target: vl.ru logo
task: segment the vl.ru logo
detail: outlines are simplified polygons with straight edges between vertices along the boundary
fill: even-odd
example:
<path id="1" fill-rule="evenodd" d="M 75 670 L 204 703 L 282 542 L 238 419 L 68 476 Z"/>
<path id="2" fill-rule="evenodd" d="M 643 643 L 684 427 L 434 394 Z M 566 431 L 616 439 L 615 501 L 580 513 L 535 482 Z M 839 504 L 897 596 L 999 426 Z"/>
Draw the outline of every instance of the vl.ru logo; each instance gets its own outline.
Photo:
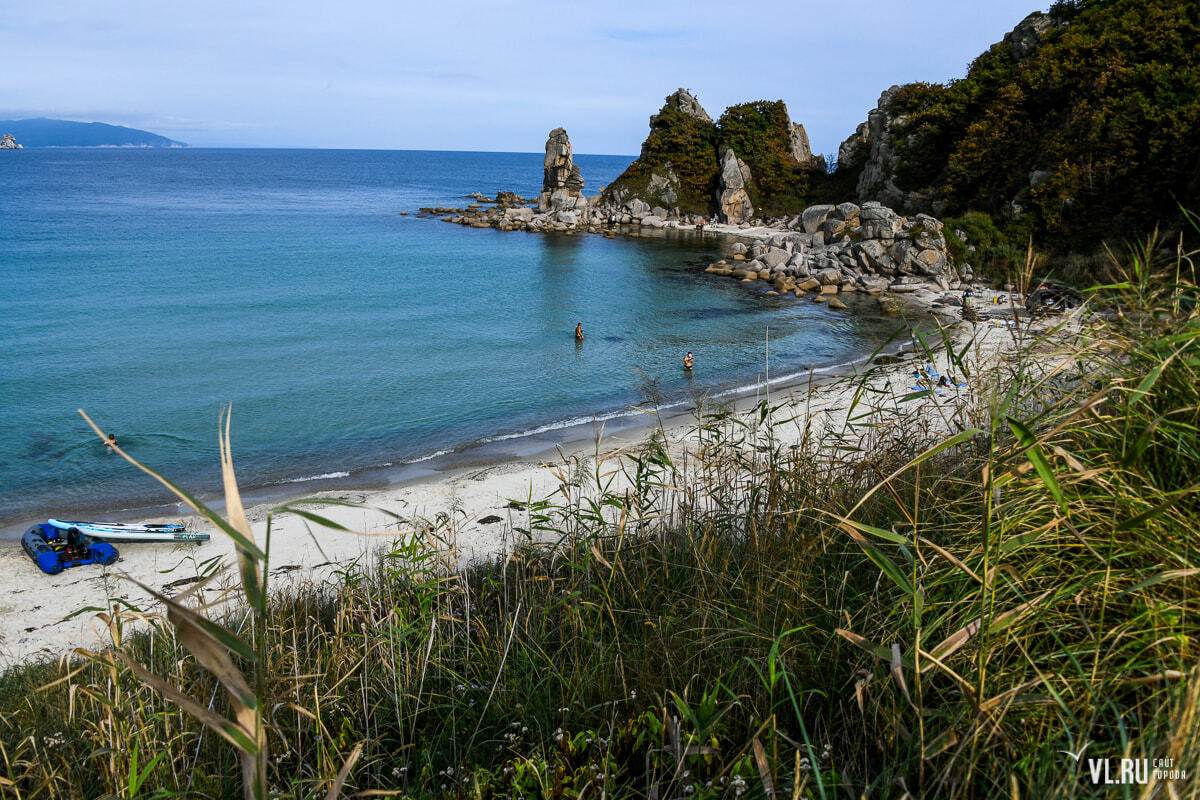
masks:
<path id="1" fill-rule="evenodd" d="M 1087 771 L 1093 785 L 1145 785 L 1151 782 L 1183 780 L 1187 778 L 1187 770 L 1175 767 L 1174 759 L 1168 758 L 1145 759 L 1121 758 L 1117 759 L 1103 758 L 1088 758 L 1086 761 Z M 1078 752 L 1058 751 L 1068 756 L 1078 764 L 1088 746 L 1086 743 Z"/>

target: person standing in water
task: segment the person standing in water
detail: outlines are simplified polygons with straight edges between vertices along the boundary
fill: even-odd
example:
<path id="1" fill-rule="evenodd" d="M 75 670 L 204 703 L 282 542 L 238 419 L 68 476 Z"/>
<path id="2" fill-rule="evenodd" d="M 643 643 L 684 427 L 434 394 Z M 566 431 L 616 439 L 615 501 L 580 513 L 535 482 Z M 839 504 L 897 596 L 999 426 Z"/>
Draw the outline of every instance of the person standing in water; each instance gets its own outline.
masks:
<path id="1" fill-rule="evenodd" d="M 582 329 L 582 323 L 578 322 L 575 331 L 575 337 L 576 341 L 581 341 L 585 338 Z"/>
<path id="2" fill-rule="evenodd" d="M 689 351 L 685 357 L 683 362 L 683 366 L 685 370 L 690 371 L 693 369 L 693 365 L 694 361 L 692 353 Z"/>
<path id="3" fill-rule="evenodd" d="M 114 452 L 117 445 L 117 440 L 114 434 L 110 433 L 104 443 L 107 448 L 109 452 Z"/>

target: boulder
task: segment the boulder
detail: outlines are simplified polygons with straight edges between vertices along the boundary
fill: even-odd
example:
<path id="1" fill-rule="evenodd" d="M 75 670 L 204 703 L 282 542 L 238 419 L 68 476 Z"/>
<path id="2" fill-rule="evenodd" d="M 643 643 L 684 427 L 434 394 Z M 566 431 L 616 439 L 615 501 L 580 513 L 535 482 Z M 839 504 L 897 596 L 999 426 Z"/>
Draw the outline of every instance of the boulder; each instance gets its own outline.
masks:
<path id="1" fill-rule="evenodd" d="M 651 210 L 649 204 L 642 200 L 637 198 L 627 200 L 624 206 L 629 215 L 634 221 L 650 214 Z"/>
<path id="2" fill-rule="evenodd" d="M 847 223 L 841 220 L 835 219 L 831 217 L 826 219 L 821 225 L 821 231 L 822 237 L 825 242 L 835 242 L 848 228 Z"/>
<path id="3" fill-rule="evenodd" d="M 820 293 L 823 295 L 833 295 L 837 294 L 839 289 L 838 285 L 828 284 L 823 284 L 820 288 Z"/>
<path id="4" fill-rule="evenodd" d="M 810 291 L 819 289 L 821 285 L 820 281 L 810 277 L 797 283 L 797 290 Z"/>
<path id="5" fill-rule="evenodd" d="M 931 249 L 918 251 L 913 260 L 916 271 L 920 274 L 928 276 L 940 276 L 946 271 L 947 261 L 945 253 L 939 250 Z"/>
<path id="6" fill-rule="evenodd" d="M 802 213 L 802 226 L 805 233 L 812 234 L 817 233 L 821 225 L 826 219 L 834 208 L 832 205 L 817 205 L 805 209 Z"/>
<path id="7" fill-rule="evenodd" d="M 511 207 L 504 210 L 504 218 L 512 220 L 518 219 L 527 222 L 533 218 L 535 212 L 532 208 L 521 206 L 523 207 Z"/>
<path id="8" fill-rule="evenodd" d="M 812 303 L 828 303 L 828 298 L 824 294 L 815 295 L 812 299 Z"/>
<path id="9" fill-rule="evenodd" d="M 838 219 L 854 224 L 860 219 L 860 206 L 850 202 L 845 202 L 836 206 L 831 215 Z"/>
<path id="10" fill-rule="evenodd" d="M 923 213 L 918 213 L 914 218 L 915 222 L 920 224 L 924 230 L 932 234 L 938 234 L 942 232 L 944 226 L 942 222 L 933 217 Z"/>
<path id="11" fill-rule="evenodd" d="M 665 219 L 656 215 L 652 214 L 641 218 L 640 223 L 643 227 L 661 228 L 665 226 Z"/>
<path id="12" fill-rule="evenodd" d="M 13 134 L 9 133 L 4 133 L 0 138 L 0 149 L 23 149 L 23 146 L 17 143 Z"/>
<path id="13" fill-rule="evenodd" d="M 774 247 L 770 247 L 760 258 L 761 262 L 769 269 L 773 269 L 781 265 L 786 264 L 791 255 L 787 250 Z"/>
<path id="14" fill-rule="evenodd" d="M 860 276 L 858 280 L 860 285 L 869 292 L 873 293 L 877 293 L 885 290 L 889 284 L 888 279 L 880 277 Z"/>
<path id="15" fill-rule="evenodd" d="M 736 242 L 730 246 L 729 251 L 732 255 L 745 254 L 748 250 L 747 245 L 741 242 Z"/>
<path id="16" fill-rule="evenodd" d="M 868 202 L 863 204 L 860 211 L 861 227 L 861 233 L 864 239 L 892 240 L 902 227 L 903 219 L 896 214 L 891 209 L 874 202 Z"/>
<path id="17" fill-rule="evenodd" d="M 828 300 L 828 307 L 832 310 L 845 310 L 848 308 L 846 304 L 836 298 L 832 298 Z"/>
<path id="18" fill-rule="evenodd" d="M 813 274 L 813 278 L 823 285 L 831 285 L 835 286 L 839 285 L 843 282 L 843 278 L 839 270 L 827 268 L 818 271 Z"/>

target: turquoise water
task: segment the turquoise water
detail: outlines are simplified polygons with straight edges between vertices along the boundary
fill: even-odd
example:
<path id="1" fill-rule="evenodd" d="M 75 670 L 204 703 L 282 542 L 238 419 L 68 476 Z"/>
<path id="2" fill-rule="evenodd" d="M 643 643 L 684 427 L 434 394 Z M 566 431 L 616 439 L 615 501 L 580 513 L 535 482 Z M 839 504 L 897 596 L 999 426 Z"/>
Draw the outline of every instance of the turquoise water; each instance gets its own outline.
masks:
<path id="1" fill-rule="evenodd" d="M 235 464 L 246 487 L 299 484 L 320 475 L 349 481 L 475 443 L 625 410 L 652 386 L 668 402 L 755 382 L 763 371 L 765 330 L 770 326 L 772 374 L 843 362 L 873 349 L 895 326 L 864 314 L 838 314 L 811 303 L 761 298 L 762 291 L 701 272 L 727 243 L 690 234 L 652 239 L 528 234 L 469 229 L 401 213 L 429 205 L 463 205 L 468 192 L 511 189 L 532 197 L 541 183 L 541 154 L 350 151 L 176 150 L 26 150 L 0 156 L 0 526 L 42 516 L 153 505 L 168 498 L 156 484 L 104 450 L 75 411 L 82 407 L 134 455 L 205 495 L 219 488 L 216 431 L 219 409 L 232 401 Z M 629 157 L 578 156 L 590 192 L 623 171 Z M 678 365 L 688 349 L 698 366 L 690 382 Z M 577 348 L 572 333 L 581 320 L 588 338 Z"/>

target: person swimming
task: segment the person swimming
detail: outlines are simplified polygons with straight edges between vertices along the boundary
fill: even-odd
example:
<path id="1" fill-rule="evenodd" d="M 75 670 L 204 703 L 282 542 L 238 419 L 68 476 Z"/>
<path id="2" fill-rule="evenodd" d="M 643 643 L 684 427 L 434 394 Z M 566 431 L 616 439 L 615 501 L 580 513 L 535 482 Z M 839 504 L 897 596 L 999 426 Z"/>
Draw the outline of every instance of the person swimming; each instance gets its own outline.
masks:
<path id="1" fill-rule="evenodd" d="M 581 341 L 585 339 L 584 334 L 582 330 L 582 323 L 578 322 L 575 331 L 575 337 L 576 341 Z"/>
<path id="2" fill-rule="evenodd" d="M 114 434 L 110 433 L 104 443 L 111 453 L 117 446 L 117 440 Z"/>
<path id="3" fill-rule="evenodd" d="M 683 361 L 683 366 L 685 370 L 692 370 L 694 361 L 693 354 L 689 351 L 685 357 Z"/>

